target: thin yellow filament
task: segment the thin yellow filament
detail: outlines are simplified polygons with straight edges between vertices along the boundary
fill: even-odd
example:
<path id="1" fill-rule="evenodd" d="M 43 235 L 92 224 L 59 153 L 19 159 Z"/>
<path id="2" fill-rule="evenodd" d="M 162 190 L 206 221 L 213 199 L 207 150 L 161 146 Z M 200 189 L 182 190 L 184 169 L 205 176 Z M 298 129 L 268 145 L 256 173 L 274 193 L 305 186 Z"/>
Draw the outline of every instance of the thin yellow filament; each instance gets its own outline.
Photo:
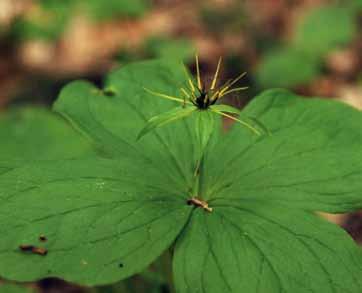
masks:
<path id="1" fill-rule="evenodd" d="M 230 83 L 223 88 L 220 92 L 220 97 L 224 95 L 224 93 L 228 91 L 231 87 L 243 77 L 246 75 L 246 72 L 245 72 L 240 75 Z"/>
<path id="2" fill-rule="evenodd" d="M 197 53 L 195 56 L 196 62 L 197 77 L 197 81 L 199 90 L 202 90 L 202 85 L 200 73 L 199 60 Z"/>
<path id="3" fill-rule="evenodd" d="M 235 92 L 242 91 L 248 89 L 248 87 L 238 87 L 240 88 L 235 88 L 230 90 L 223 93 L 221 97 L 229 94 Z"/>
<path id="4" fill-rule="evenodd" d="M 180 89 L 181 91 L 184 95 L 186 97 L 190 99 L 191 99 L 191 97 L 189 93 L 183 88 L 181 87 Z"/>
<path id="5" fill-rule="evenodd" d="M 217 80 L 219 73 L 222 60 L 222 59 L 220 56 L 218 63 L 216 71 L 213 79 L 212 84 L 210 88 L 212 90 L 214 90 L 216 86 Z"/>

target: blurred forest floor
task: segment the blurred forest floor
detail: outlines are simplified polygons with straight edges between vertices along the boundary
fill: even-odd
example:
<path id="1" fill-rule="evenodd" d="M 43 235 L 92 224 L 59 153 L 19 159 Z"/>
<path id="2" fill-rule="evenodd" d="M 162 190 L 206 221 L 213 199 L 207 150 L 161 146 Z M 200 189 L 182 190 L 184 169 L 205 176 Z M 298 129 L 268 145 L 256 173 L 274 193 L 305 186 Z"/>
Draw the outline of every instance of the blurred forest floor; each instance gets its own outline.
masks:
<path id="1" fill-rule="evenodd" d="M 240 96 L 232 96 L 227 102 L 240 107 L 265 88 L 284 87 L 309 97 L 315 96 L 338 99 L 362 109 L 362 0 L 338 1 L 316 0 L 193 0 L 125 0 L 121 1 L 83 0 L 0 0 L 0 111 L 6 111 L 14 106 L 27 104 L 52 105 L 61 87 L 71 80 L 81 78 L 90 80 L 101 86 L 103 76 L 111 69 L 136 60 L 160 57 L 173 57 L 182 59 L 194 71 L 194 51 L 199 53 L 203 75 L 210 79 L 220 55 L 224 58 L 222 79 L 226 80 L 245 71 L 249 74 L 242 82 L 250 88 Z M 362 212 L 349 215 L 322 215 L 345 228 L 357 242 L 362 243 Z M 45 280 L 36 284 L 40 292 L 86 292 L 82 289 L 54 280 Z"/>

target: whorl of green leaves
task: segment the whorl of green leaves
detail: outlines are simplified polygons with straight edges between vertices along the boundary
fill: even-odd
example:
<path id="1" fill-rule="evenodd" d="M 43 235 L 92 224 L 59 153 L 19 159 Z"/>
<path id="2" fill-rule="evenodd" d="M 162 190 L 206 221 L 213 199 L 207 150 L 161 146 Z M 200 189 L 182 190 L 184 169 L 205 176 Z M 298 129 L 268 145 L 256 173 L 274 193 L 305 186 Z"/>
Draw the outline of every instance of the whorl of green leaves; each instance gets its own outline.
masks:
<path id="1" fill-rule="evenodd" d="M 136 137 L 149 119 L 179 106 L 177 102 L 158 98 L 145 91 L 144 87 L 173 96 L 187 82 L 182 68 L 177 61 L 147 61 L 127 66 L 110 74 L 104 88 L 112 88 L 114 95 L 106 95 L 89 82 L 77 81 L 65 86 L 54 106 L 55 111 L 61 114 L 92 143 L 99 154 L 59 160 L 25 160 L 24 164 L 5 165 L 6 170 L 0 174 L 0 276 L 5 279 L 28 281 L 54 276 L 85 285 L 98 285 L 116 282 L 142 271 L 168 248 L 173 247 L 173 274 L 177 292 L 271 292 L 311 292 L 358 293 L 362 291 L 362 251 L 342 229 L 320 218 L 315 212 L 344 213 L 362 208 L 362 113 L 348 106 L 334 101 L 318 99 L 304 99 L 284 90 L 269 90 L 254 98 L 240 114 L 240 120 L 252 116 L 266 126 L 271 135 L 258 136 L 236 123 L 228 133 L 223 133 L 219 116 L 215 116 L 213 130 L 205 147 L 202 164 L 199 160 L 197 137 L 199 112 L 154 130 L 138 141 Z M 24 243 L 47 248 L 47 256 L 22 252 L 18 247 Z M 187 203 L 194 196 L 205 202 L 211 210 Z M 40 234 L 47 235 L 48 242 L 43 243 L 38 240 Z M 39 154 L 48 150 L 39 147 Z"/>

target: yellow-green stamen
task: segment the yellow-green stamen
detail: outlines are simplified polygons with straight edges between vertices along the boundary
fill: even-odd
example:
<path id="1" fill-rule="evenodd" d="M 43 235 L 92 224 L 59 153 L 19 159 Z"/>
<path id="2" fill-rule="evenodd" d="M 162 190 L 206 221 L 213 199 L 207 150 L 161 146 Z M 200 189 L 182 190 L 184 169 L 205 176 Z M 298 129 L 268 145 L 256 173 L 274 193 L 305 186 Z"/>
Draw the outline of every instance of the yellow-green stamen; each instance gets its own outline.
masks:
<path id="1" fill-rule="evenodd" d="M 211 85 L 210 90 L 214 90 L 216 86 L 218 75 L 219 73 L 222 60 L 222 59 L 220 56 L 218 63 L 216 71 Z"/>

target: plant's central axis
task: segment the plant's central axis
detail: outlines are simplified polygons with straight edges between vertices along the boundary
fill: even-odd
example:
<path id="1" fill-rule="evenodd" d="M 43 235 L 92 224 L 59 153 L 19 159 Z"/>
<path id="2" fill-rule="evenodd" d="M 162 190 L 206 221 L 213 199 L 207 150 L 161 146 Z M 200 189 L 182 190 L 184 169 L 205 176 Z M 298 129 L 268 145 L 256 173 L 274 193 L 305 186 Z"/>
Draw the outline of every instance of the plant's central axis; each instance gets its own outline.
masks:
<path id="1" fill-rule="evenodd" d="M 183 98 L 153 91 L 144 87 L 144 90 L 153 95 L 182 104 L 182 107 L 178 107 L 170 110 L 170 111 L 157 115 L 149 119 L 144 127 L 140 132 L 137 138 L 137 140 L 152 130 L 156 128 L 178 120 L 186 118 L 199 110 L 212 112 L 237 122 L 248 128 L 250 130 L 255 134 L 259 136 L 261 133 L 257 127 L 255 127 L 248 122 L 233 116 L 234 115 L 240 115 L 240 110 L 228 105 L 216 104 L 221 98 L 231 93 L 237 92 L 245 89 L 248 87 L 242 87 L 232 88 L 234 84 L 238 82 L 246 73 L 240 74 L 236 79 L 227 81 L 224 85 L 217 87 L 217 83 L 221 64 L 221 58 L 219 59 L 216 71 L 213 79 L 209 87 L 206 87 L 204 83 L 201 80 L 198 56 L 196 55 L 197 83 L 195 83 L 193 78 L 189 74 L 186 67 L 183 66 L 186 75 L 185 86 L 180 88 Z"/>
<path id="2" fill-rule="evenodd" d="M 188 85 L 186 88 L 182 87 L 180 89 L 184 99 L 160 93 L 144 88 L 148 92 L 154 95 L 167 99 L 179 102 L 186 106 L 186 104 L 195 106 L 201 110 L 205 110 L 214 104 L 223 97 L 231 93 L 241 91 L 246 89 L 249 87 L 242 87 L 232 88 L 234 84 L 238 82 L 241 78 L 245 76 L 246 72 L 240 74 L 237 78 L 229 80 L 223 85 L 217 88 L 217 83 L 219 75 L 221 64 L 222 58 L 219 59 L 215 74 L 213 79 L 209 88 L 206 88 L 205 84 L 201 81 L 200 69 L 198 56 L 196 54 L 195 59 L 196 57 L 197 83 L 194 83 L 193 78 L 190 77 L 185 65 L 184 68 Z"/>
<path id="3" fill-rule="evenodd" d="M 191 197 L 187 202 L 188 205 L 192 205 L 196 207 L 199 207 L 203 209 L 208 212 L 212 212 L 213 210 L 213 209 L 209 207 L 207 202 L 195 197 Z"/>
<path id="4" fill-rule="evenodd" d="M 217 81 L 219 75 L 221 62 L 221 57 L 219 60 L 215 74 L 209 89 L 206 88 L 204 83 L 201 80 L 200 69 L 198 57 L 196 54 L 197 85 L 194 85 L 192 79 L 188 77 L 188 73 L 186 72 L 188 78 L 189 88 L 189 92 L 183 88 L 180 88 L 184 96 L 185 100 L 187 99 L 195 106 L 201 110 L 204 110 L 213 105 L 221 98 L 229 93 L 238 91 L 246 89 L 247 87 L 231 88 L 234 84 L 242 78 L 246 73 L 243 73 L 233 80 L 230 80 L 222 86 L 218 88 L 216 87 Z"/>
<path id="5" fill-rule="evenodd" d="M 205 110 L 210 106 L 215 104 L 217 100 L 217 97 L 216 99 L 212 99 L 213 94 L 211 93 L 214 91 L 210 90 L 208 91 L 203 88 L 204 89 L 199 90 L 199 96 L 193 100 L 192 101 L 192 102 L 195 106 L 201 110 Z"/>

